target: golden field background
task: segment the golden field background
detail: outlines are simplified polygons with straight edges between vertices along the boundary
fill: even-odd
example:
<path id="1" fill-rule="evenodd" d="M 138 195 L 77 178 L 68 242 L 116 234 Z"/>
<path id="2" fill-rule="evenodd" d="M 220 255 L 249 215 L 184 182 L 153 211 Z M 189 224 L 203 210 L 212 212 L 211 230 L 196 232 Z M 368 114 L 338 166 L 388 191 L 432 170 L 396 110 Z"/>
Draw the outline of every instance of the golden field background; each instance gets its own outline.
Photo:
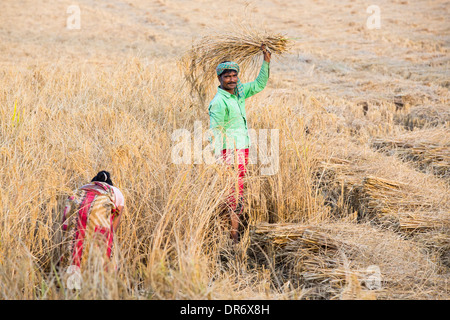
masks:
<path id="1" fill-rule="evenodd" d="M 449 3 L 445 1 L 377 1 L 381 11 L 381 29 L 366 28 L 368 1 L 237 1 L 224 5 L 216 1 L 85 1 L 2 1 L 0 15 L 0 297 L 4 299 L 450 299 L 449 168 L 450 159 L 449 104 Z M 207 109 L 190 91 L 176 62 L 196 39 L 213 31 L 233 32 L 238 22 L 286 35 L 294 44 L 289 54 L 272 58 L 270 80 L 265 90 L 246 101 L 250 127 L 257 129 L 280 129 L 280 166 L 276 176 L 260 176 L 258 164 L 249 166 L 247 202 L 248 229 L 238 246 L 232 247 L 217 218 L 220 202 L 227 188 L 226 175 L 219 166 L 173 164 L 171 158 L 172 132 L 177 129 L 193 130 L 195 121 L 201 121 L 205 130 L 209 124 Z M 111 171 L 113 182 L 123 190 L 127 204 L 115 242 L 114 258 L 119 272 L 107 273 L 93 261 L 92 268 L 84 273 L 84 288 L 77 293 L 66 290 L 54 265 L 58 255 L 58 224 L 64 198 L 103 169 Z M 81 30 L 66 29 L 67 7 L 76 3 L 81 9 Z M 376 290 L 367 289 L 368 266 L 380 267 L 382 286 Z"/>

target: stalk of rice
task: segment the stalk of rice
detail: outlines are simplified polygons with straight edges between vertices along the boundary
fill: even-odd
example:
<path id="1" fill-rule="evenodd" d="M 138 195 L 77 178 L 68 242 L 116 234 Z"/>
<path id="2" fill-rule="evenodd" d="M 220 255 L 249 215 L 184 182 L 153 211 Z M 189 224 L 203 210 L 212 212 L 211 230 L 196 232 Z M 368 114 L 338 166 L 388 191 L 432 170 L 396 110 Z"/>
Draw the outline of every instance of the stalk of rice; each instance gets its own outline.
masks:
<path id="1" fill-rule="evenodd" d="M 335 206 L 341 211 L 340 201 L 346 201 L 350 210 L 357 210 L 360 216 L 375 220 L 388 227 L 394 227 L 400 231 L 408 232 L 439 230 L 450 230 L 450 224 L 449 211 L 442 208 L 442 202 L 438 202 L 434 196 L 419 186 L 369 175 L 364 170 L 358 163 L 338 158 L 331 158 L 319 162 L 319 187 L 325 189 L 323 193 L 329 206 Z M 427 152 L 423 157 L 427 159 L 432 159 L 430 153 L 435 152 L 433 159 L 440 159 L 443 170 L 447 152 L 445 145 L 441 145 L 442 148 L 432 148 L 428 145 Z M 426 137 L 426 142 L 438 141 L 442 134 L 442 130 L 435 129 L 418 132 Z M 403 148 L 414 149 L 417 155 L 422 149 L 413 141 L 408 140 L 417 133 L 402 136 Z M 375 140 L 374 143 L 383 143 L 385 148 L 386 140 Z M 399 153 L 401 148 L 394 148 Z"/>
<path id="2" fill-rule="evenodd" d="M 356 161 L 334 157 L 326 159 L 320 159 L 317 166 L 317 170 L 315 174 L 318 188 L 319 188 L 324 198 L 324 202 L 331 210 L 331 214 L 344 218 L 355 220 L 358 216 L 358 212 L 364 211 L 361 201 L 361 184 L 367 169 Z"/>
<path id="3" fill-rule="evenodd" d="M 290 47 L 290 40 L 283 35 L 279 34 L 270 34 L 265 31 L 255 30 L 247 27 L 230 33 L 206 35 L 197 42 L 193 44 L 192 48 L 185 53 L 180 61 L 180 66 L 187 82 L 191 85 L 191 90 L 197 93 L 201 99 L 204 99 L 209 90 L 217 83 L 215 70 L 218 64 L 224 61 L 233 61 L 239 64 L 241 70 L 246 74 L 252 74 L 259 69 L 259 62 L 262 56 L 261 45 L 265 44 L 266 48 L 274 55 L 281 55 L 287 52 Z"/>

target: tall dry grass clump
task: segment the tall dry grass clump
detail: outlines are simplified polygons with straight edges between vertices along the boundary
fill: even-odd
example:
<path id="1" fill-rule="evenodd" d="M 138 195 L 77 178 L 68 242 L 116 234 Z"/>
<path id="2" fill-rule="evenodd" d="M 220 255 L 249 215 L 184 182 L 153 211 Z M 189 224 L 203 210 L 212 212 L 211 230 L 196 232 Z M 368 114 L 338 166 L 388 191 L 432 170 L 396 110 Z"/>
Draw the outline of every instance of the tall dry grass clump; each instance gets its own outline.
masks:
<path id="1" fill-rule="evenodd" d="M 0 162 L 0 296 L 4 299 L 227 299 L 255 298 L 267 299 L 317 299 L 346 297 L 349 290 L 357 296 L 366 292 L 357 281 L 364 284 L 365 268 L 372 263 L 382 268 L 386 289 L 375 294 L 384 298 L 428 296 L 428 291 L 445 298 L 439 276 L 441 264 L 432 262 L 445 259 L 448 249 L 448 237 L 441 228 L 421 228 L 444 216 L 436 214 L 446 208 L 438 196 L 444 194 L 445 187 L 422 173 L 413 174 L 406 164 L 349 141 L 353 131 L 343 131 L 337 119 L 322 111 L 326 98 L 301 90 L 279 96 L 271 87 L 247 101 L 249 124 L 253 129 L 279 129 L 279 161 L 276 175 L 263 175 L 261 161 L 249 165 L 246 187 L 244 218 L 248 228 L 244 228 L 239 246 L 232 246 L 229 237 L 229 224 L 220 215 L 222 201 L 230 186 L 229 172 L 219 165 L 193 164 L 174 164 L 170 150 L 177 141 L 172 138 L 173 130 L 182 129 L 192 132 L 198 120 L 206 130 L 209 120 L 205 107 L 193 96 L 172 62 L 156 63 L 134 57 L 110 65 L 44 64 L 37 66 L 2 66 L 0 81 Z M 61 212 L 65 198 L 101 169 L 110 170 L 115 183 L 125 194 L 126 208 L 115 240 L 113 259 L 118 272 L 105 272 L 94 256 L 83 274 L 85 284 L 79 292 L 68 291 L 58 268 Z M 417 246 L 400 240 L 392 250 L 393 233 L 385 241 L 383 234 L 378 234 L 376 245 L 370 241 L 373 230 L 353 219 L 345 193 L 334 192 L 346 183 L 349 191 L 354 186 L 361 186 L 369 174 L 384 177 L 393 174 L 393 179 L 409 184 L 421 179 L 432 192 L 424 198 L 431 201 L 433 210 L 427 211 L 437 218 L 424 223 L 417 206 L 406 215 L 409 231 L 416 222 Z M 380 188 L 369 190 L 367 182 L 364 194 L 367 206 L 361 209 L 400 208 L 405 197 L 401 194 L 384 193 L 377 198 Z M 396 281 L 398 265 L 411 266 L 423 265 L 421 272 L 407 273 L 415 281 Z M 346 220 L 345 227 L 333 232 L 332 220 Z M 380 245 L 390 250 L 388 262 L 378 250 Z M 417 255 L 401 256 L 403 248 L 409 252 L 413 246 Z M 329 193 L 337 195 L 335 207 L 330 205 Z M 410 199 L 424 194 L 416 188 Z M 430 281 L 425 284 L 419 274 L 425 273 Z M 436 255 L 430 260 L 422 248 Z M 427 288 L 422 294 L 414 282 Z M 308 121 L 306 115 L 314 115 L 315 121 Z M 259 146 L 256 139 L 254 146 L 257 155 Z M 371 207 L 377 200 L 379 207 Z M 209 143 L 205 138 L 202 148 Z"/>
<path id="2" fill-rule="evenodd" d="M 192 94 L 192 83 L 198 81 L 198 91 L 214 84 L 215 68 L 222 59 L 234 60 L 251 73 L 261 58 L 260 44 L 264 42 L 274 54 L 285 55 L 289 43 L 284 37 L 252 34 L 205 39 L 186 65 L 193 82 L 187 82 L 173 61 L 152 61 L 134 56 L 104 62 L 1 65 L 0 74 L 0 298 L 5 299 L 275 299 L 403 298 L 448 299 L 449 238 L 448 233 L 448 184 L 442 175 L 434 176 L 417 170 L 412 162 L 437 160 L 447 168 L 447 140 L 432 154 L 420 147 L 408 162 L 374 150 L 372 136 L 382 139 L 405 129 L 395 124 L 395 107 L 388 101 L 368 106 L 367 110 L 332 92 L 308 89 L 272 70 L 267 88 L 246 102 L 249 127 L 259 133 L 251 143 L 258 160 L 248 166 L 241 243 L 233 247 L 229 237 L 229 223 L 221 213 L 222 203 L 232 181 L 229 171 L 217 164 L 194 163 L 174 164 L 171 151 L 177 141 L 171 134 L 177 129 L 185 130 L 193 148 L 195 124 L 200 123 L 204 130 L 209 127 L 205 90 L 200 100 Z M 58 268 L 62 203 L 72 191 L 88 181 L 101 169 L 109 170 L 115 183 L 125 194 L 126 206 L 115 241 L 113 259 L 118 271 L 106 272 L 94 255 L 82 275 L 85 284 L 79 292 L 68 291 Z M 279 155 L 274 175 L 263 175 L 258 136 L 268 129 L 278 129 L 279 148 L 268 156 Z M 376 265 L 381 269 L 382 288 L 368 293 L 367 266 Z M 438 140 L 446 128 L 436 127 L 434 138 Z M 407 142 L 418 140 L 419 131 L 407 136 Z M 268 133 L 268 150 L 276 142 Z M 201 148 L 207 147 L 209 141 L 202 139 Z M 406 151 L 391 145 L 395 153 Z"/>
<path id="3" fill-rule="evenodd" d="M 245 253 L 249 235 L 243 234 L 242 246 L 233 249 L 229 241 L 229 225 L 218 218 L 224 194 L 229 190 L 229 177 L 220 165 L 174 164 L 171 157 L 172 134 L 177 128 L 192 131 L 196 121 L 201 121 L 204 129 L 208 127 L 208 115 L 191 95 L 172 63 L 158 64 L 133 57 L 110 65 L 42 64 L 38 66 L 3 66 L 0 84 L 1 171 L 0 182 L 0 283 L 0 294 L 3 299 L 71 299 L 212 298 L 275 297 L 283 294 L 283 289 L 272 291 L 272 280 L 268 272 L 244 271 L 251 266 L 246 261 Z M 101 169 L 110 170 L 114 182 L 124 193 L 126 206 L 115 241 L 113 258 L 118 272 L 108 273 L 101 269 L 95 259 L 83 275 L 86 285 L 78 292 L 67 291 L 62 274 L 58 268 L 62 206 L 67 196 L 74 190 L 87 182 Z M 261 114 L 260 120 L 254 118 L 255 126 L 264 128 L 268 120 L 277 128 L 289 128 L 289 138 L 280 150 L 279 175 L 265 177 L 260 175 L 259 164 L 253 164 L 249 170 L 255 174 L 248 178 L 247 213 L 249 224 L 259 221 L 301 221 L 313 216 L 321 205 L 308 174 L 314 162 L 306 147 L 308 143 L 302 121 L 284 121 L 284 108 Z M 270 104 L 279 105 L 281 101 L 271 100 Z M 187 113 L 186 105 L 194 106 Z"/>
<path id="4" fill-rule="evenodd" d="M 270 87 L 247 102 L 249 123 L 253 129 L 279 129 L 279 162 L 275 175 L 263 175 L 261 161 L 249 165 L 245 198 L 245 224 L 240 245 L 232 246 L 229 237 L 229 225 L 220 214 L 223 200 L 230 186 L 230 172 L 215 164 L 174 164 L 170 150 L 177 141 L 171 136 L 174 130 L 181 129 L 191 132 L 199 121 L 206 130 L 209 120 L 205 107 L 195 98 L 172 62 L 160 63 L 131 57 L 110 65 L 44 64 L 37 66 L 3 66 L 0 87 L 1 172 L 0 179 L 0 294 L 3 299 L 233 299 L 249 298 L 274 299 L 317 299 L 346 297 L 348 291 L 365 294 L 356 281 L 364 282 L 364 268 L 371 264 L 380 264 L 385 279 L 396 279 L 396 264 L 413 265 L 427 259 L 426 255 L 404 257 L 397 253 L 414 245 L 400 241 L 391 251 L 393 234 L 383 243 L 383 235 L 378 235 L 377 246 L 370 242 L 372 232 L 368 226 L 359 226 L 353 217 L 345 193 L 334 192 L 348 179 L 347 186 L 362 185 L 369 173 L 376 176 L 389 176 L 397 166 L 395 179 L 409 184 L 420 178 L 435 189 L 426 198 L 432 202 L 432 215 L 446 207 L 438 197 L 444 187 L 431 178 L 412 174 L 401 161 L 387 160 L 384 155 L 350 142 L 351 130 L 342 132 L 337 119 L 322 111 L 326 98 L 302 90 L 280 95 Z M 79 292 L 68 291 L 57 263 L 59 256 L 61 211 L 65 198 L 101 169 L 110 170 L 115 183 L 125 194 L 126 208 L 115 240 L 113 259 L 118 271 L 106 273 L 94 257 L 83 275 L 85 284 Z M 444 259 L 448 251 L 448 239 L 442 229 L 433 227 L 428 233 L 419 233 L 416 248 L 435 248 L 436 260 Z M 421 292 L 412 292 L 412 282 L 388 280 L 385 291 L 376 294 L 387 298 L 420 296 Z M 407 274 L 431 290 L 440 289 L 437 264 L 430 263 L 423 267 L 431 280 L 426 284 L 421 282 L 419 273 Z M 403 195 L 387 193 L 380 195 L 379 205 L 402 208 Z M 377 200 L 375 190 L 366 189 L 366 211 Z M 390 249 L 390 260 L 385 262 L 376 249 L 380 243 Z M 346 220 L 346 226 L 333 234 L 332 220 Z M 411 228 L 411 215 L 420 223 L 420 212 L 414 209 L 406 217 Z M 337 195 L 335 206 L 330 205 L 329 193 Z M 256 138 L 253 145 L 257 155 L 260 147 Z M 308 121 L 307 115 L 314 115 L 315 121 Z M 351 236 L 343 232 L 354 229 Z M 269 147 L 274 142 L 269 134 Z M 201 148 L 209 143 L 204 138 Z M 405 171 L 410 180 L 400 175 Z"/>

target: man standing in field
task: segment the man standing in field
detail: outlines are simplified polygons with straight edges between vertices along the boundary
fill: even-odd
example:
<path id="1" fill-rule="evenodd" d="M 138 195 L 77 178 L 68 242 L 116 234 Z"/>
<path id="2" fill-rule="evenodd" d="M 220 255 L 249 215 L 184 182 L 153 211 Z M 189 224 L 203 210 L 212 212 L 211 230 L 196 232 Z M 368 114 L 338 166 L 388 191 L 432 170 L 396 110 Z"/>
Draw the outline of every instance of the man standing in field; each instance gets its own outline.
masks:
<path id="1" fill-rule="evenodd" d="M 264 60 L 258 76 L 253 82 L 242 84 L 238 76 L 240 70 L 238 64 L 234 62 L 228 61 L 221 63 L 217 66 L 216 71 L 220 85 L 217 93 L 209 105 L 210 125 L 215 142 L 214 141 L 215 154 L 227 164 L 235 164 L 237 171 L 237 179 L 226 202 L 228 208 L 230 213 L 231 223 L 231 236 L 236 244 L 239 240 L 239 218 L 243 210 L 243 197 L 244 185 L 243 181 L 248 163 L 250 140 L 248 132 L 247 121 L 245 106 L 245 100 L 264 89 L 267 83 L 269 76 L 269 67 L 271 55 L 263 43 L 261 47 L 264 56 Z"/>

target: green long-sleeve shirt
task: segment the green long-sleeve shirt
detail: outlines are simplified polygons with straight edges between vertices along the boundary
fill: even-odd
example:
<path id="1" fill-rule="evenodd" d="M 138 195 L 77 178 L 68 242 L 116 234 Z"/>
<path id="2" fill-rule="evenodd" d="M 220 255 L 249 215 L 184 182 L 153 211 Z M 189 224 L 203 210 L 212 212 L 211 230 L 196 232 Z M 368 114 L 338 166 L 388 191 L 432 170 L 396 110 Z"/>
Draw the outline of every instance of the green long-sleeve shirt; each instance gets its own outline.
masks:
<path id="1" fill-rule="evenodd" d="M 269 76 L 269 63 L 264 60 L 261 69 L 256 79 L 252 82 L 243 84 L 244 90 L 244 97 L 238 99 L 236 95 L 230 93 L 224 90 L 219 87 L 217 93 L 209 105 L 210 127 L 215 141 L 214 146 L 216 154 L 223 149 L 245 149 L 250 147 L 250 140 L 248 132 L 247 121 L 245 106 L 245 100 L 264 89 L 267 83 Z"/>

